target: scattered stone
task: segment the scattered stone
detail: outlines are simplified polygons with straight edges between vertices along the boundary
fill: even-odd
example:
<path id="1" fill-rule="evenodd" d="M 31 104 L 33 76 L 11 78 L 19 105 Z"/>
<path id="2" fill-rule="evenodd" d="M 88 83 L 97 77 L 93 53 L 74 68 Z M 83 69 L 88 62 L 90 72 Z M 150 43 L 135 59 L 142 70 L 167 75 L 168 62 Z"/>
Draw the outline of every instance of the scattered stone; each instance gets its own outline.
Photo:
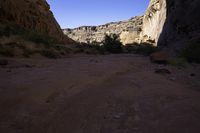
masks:
<path id="1" fill-rule="evenodd" d="M 176 81 L 176 78 L 174 77 L 170 77 L 171 82 L 172 81 Z"/>
<path id="2" fill-rule="evenodd" d="M 11 69 L 10 69 L 5 72 L 11 72 Z"/>
<path id="3" fill-rule="evenodd" d="M 97 63 L 98 63 L 98 60 L 92 59 L 91 58 L 90 62 Z"/>
<path id="4" fill-rule="evenodd" d="M 26 68 L 33 68 L 35 66 L 33 65 L 25 65 Z"/>
<path id="5" fill-rule="evenodd" d="M 152 62 L 160 64 L 167 64 L 169 60 L 170 57 L 167 52 L 161 51 L 157 52 L 156 52 L 150 55 L 150 58 Z"/>
<path id="6" fill-rule="evenodd" d="M 171 72 L 167 69 L 163 68 L 161 69 L 157 69 L 156 68 L 155 73 L 160 74 L 171 74 Z"/>
<path id="7" fill-rule="evenodd" d="M 8 60 L 4 59 L 0 59 L 0 66 L 4 66 L 8 65 Z"/>
<path id="8" fill-rule="evenodd" d="M 115 119 L 119 119 L 126 114 L 122 113 L 119 113 L 117 114 L 116 114 L 112 117 Z"/>
<path id="9" fill-rule="evenodd" d="M 17 123 L 13 123 L 9 125 L 12 127 L 13 127 L 18 130 L 23 130 L 25 128 L 23 126 Z"/>
<path id="10" fill-rule="evenodd" d="M 49 100 L 44 101 L 47 103 L 48 103 L 52 102 Z"/>
<path id="11" fill-rule="evenodd" d="M 116 119 L 120 119 L 122 117 L 119 115 L 114 115 L 113 118 Z"/>

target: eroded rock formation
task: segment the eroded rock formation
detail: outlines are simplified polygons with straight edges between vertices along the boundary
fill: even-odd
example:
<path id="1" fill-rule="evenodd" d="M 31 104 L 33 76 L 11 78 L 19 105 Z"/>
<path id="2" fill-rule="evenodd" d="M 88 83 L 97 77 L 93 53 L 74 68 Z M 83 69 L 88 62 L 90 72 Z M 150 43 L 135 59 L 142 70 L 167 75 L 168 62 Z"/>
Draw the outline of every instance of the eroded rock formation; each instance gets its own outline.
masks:
<path id="1" fill-rule="evenodd" d="M 86 26 L 80 27 L 73 29 L 65 29 L 63 30 L 64 34 L 65 34 L 74 40 L 78 41 L 79 42 L 90 43 L 97 42 L 101 42 L 103 41 L 106 34 L 115 34 L 119 35 L 122 43 L 125 44 L 136 42 L 139 42 L 140 40 L 140 35 L 143 17 L 141 16 L 142 17 L 137 17 L 131 18 L 131 19 L 126 21 L 114 22 L 103 25 L 97 26 Z"/>
<path id="2" fill-rule="evenodd" d="M 8 27 L 13 26 L 16 30 L 22 28 L 27 30 L 34 31 L 47 35 L 56 39 L 62 42 L 66 42 L 70 40 L 65 36 L 64 36 L 62 31 L 60 27 L 54 17 L 46 0 L 1 0 L 0 3 L 0 26 L 3 27 L 7 26 Z"/>

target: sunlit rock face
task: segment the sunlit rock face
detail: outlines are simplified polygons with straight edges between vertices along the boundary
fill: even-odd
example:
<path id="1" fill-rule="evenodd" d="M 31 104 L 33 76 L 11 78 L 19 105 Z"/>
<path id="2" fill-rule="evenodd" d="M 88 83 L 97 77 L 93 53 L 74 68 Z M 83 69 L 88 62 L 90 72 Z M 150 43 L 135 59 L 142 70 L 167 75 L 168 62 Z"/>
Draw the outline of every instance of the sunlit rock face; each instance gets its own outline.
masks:
<path id="1" fill-rule="evenodd" d="M 121 41 L 124 45 L 130 43 L 139 42 L 140 40 L 140 36 L 142 24 L 143 17 L 142 16 L 140 17 L 135 17 L 128 20 L 127 21 L 113 22 L 104 25 L 96 26 L 84 26 L 73 29 L 64 29 L 63 32 L 69 37 L 78 42 L 89 43 L 99 42 L 99 43 L 103 42 L 104 38 L 106 34 L 117 34 L 120 38 Z"/>
<path id="2" fill-rule="evenodd" d="M 141 34 L 141 39 L 146 40 L 155 40 L 156 44 L 156 45 L 172 47 L 174 49 L 178 49 L 182 47 L 183 45 L 182 41 L 183 42 L 191 40 L 196 38 L 200 38 L 200 19 L 199 15 L 200 11 L 200 0 L 151 0 L 148 8 L 146 12 L 145 13 L 143 21 L 143 31 Z"/>
<path id="3" fill-rule="evenodd" d="M 142 42 L 140 40 L 139 34 L 141 30 L 139 31 L 132 32 L 128 31 L 122 31 L 120 34 L 120 39 L 123 44 L 126 45 L 127 44 L 138 43 Z"/>
<path id="4" fill-rule="evenodd" d="M 46 0 L 1 0 L 0 3 L 0 25 L 1 27 L 5 26 L 9 27 L 12 26 L 17 30 L 22 28 L 27 30 L 34 31 L 48 35 L 60 41 L 65 41 L 69 39 L 65 36 L 64 36 L 62 31 L 59 25 L 55 19 Z"/>
<path id="5" fill-rule="evenodd" d="M 141 38 L 143 41 L 154 41 L 156 46 L 158 41 L 158 40 L 163 29 L 164 24 L 166 20 L 166 12 L 167 14 L 166 4 L 165 0 L 151 0 L 151 1 L 148 8 L 147 9 L 144 15 L 143 21 L 143 25 L 142 29 Z"/>

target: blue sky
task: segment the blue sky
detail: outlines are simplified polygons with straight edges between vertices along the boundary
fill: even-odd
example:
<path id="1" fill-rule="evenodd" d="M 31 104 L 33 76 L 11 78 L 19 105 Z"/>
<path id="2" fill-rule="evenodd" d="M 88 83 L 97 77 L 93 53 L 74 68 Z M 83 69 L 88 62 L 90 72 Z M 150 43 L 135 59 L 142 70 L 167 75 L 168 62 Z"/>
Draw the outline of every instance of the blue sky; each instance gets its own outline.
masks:
<path id="1" fill-rule="evenodd" d="M 149 0 L 47 0 L 51 7 L 52 12 L 53 12 L 56 19 L 62 28 L 73 28 L 81 26 L 85 26 L 89 25 L 90 26 L 95 25 L 99 25 L 104 24 L 109 22 L 113 22 L 122 20 L 126 20 L 134 16 L 141 15 L 144 13 L 149 3 Z"/>

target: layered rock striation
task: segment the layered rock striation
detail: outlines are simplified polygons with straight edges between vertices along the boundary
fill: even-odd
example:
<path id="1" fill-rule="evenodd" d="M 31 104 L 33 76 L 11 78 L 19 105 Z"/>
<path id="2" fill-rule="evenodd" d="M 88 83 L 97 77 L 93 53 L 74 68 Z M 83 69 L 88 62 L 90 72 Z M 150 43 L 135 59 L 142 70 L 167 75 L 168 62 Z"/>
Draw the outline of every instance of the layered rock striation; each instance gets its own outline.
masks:
<path id="1" fill-rule="evenodd" d="M 143 16 L 139 16 L 141 17 L 135 17 L 130 19 L 126 21 L 115 22 L 104 24 L 106 25 L 94 26 L 84 26 L 73 29 L 65 29 L 63 30 L 64 34 L 76 41 L 86 43 L 102 42 L 103 41 L 106 34 L 116 34 L 120 36 L 120 39 L 123 44 L 126 44 L 140 41 L 140 34 L 142 30 L 142 28 L 141 30 L 143 20 Z"/>

